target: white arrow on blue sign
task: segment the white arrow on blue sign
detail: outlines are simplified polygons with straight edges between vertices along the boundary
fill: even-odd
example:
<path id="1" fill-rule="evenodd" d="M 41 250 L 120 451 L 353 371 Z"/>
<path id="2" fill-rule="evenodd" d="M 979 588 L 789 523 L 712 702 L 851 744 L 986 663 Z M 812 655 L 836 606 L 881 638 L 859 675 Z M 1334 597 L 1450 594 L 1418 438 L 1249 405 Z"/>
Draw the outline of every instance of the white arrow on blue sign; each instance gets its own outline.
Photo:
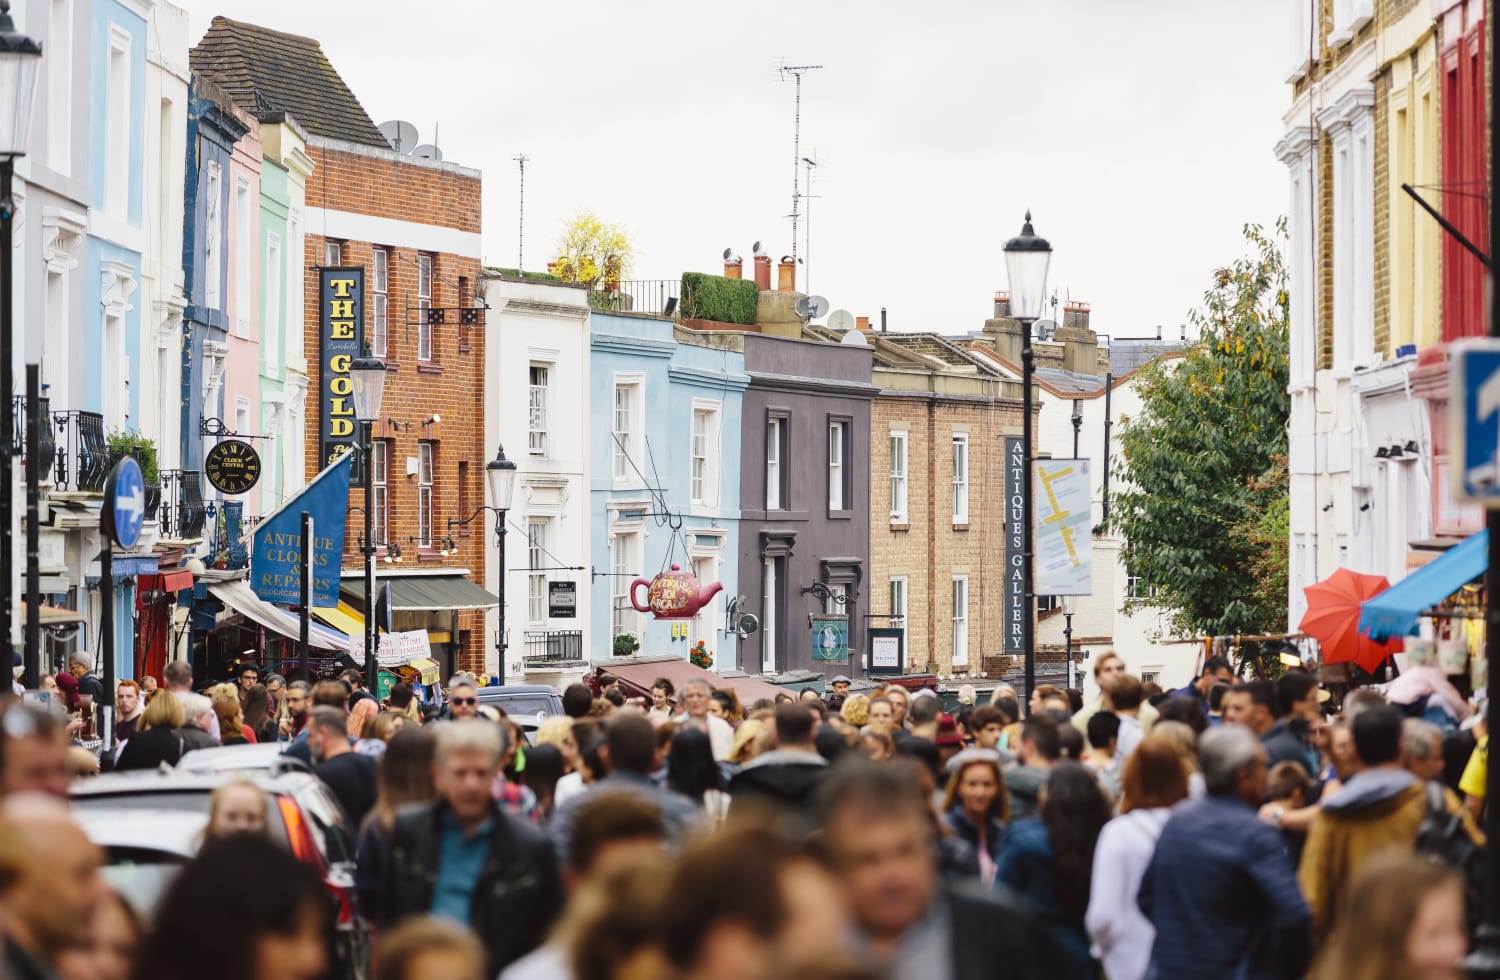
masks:
<path id="1" fill-rule="evenodd" d="M 1450 351 L 1450 453 L 1450 480 L 1455 500 L 1462 502 L 1480 502 L 1489 507 L 1500 507 L 1500 338 L 1474 338 L 1456 343 Z"/>
<path id="2" fill-rule="evenodd" d="M 101 512 L 102 529 L 122 548 L 131 549 L 138 541 L 145 517 L 145 492 L 143 474 L 135 458 L 127 456 L 119 461 L 112 470 L 104 486 L 104 506 Z"/>

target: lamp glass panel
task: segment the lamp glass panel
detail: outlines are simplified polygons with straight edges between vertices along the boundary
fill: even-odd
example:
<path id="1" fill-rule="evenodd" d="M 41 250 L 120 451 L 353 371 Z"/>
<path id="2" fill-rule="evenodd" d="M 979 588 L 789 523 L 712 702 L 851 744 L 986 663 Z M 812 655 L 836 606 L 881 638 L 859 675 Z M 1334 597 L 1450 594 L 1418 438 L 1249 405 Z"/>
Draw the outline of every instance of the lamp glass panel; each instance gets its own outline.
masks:
<path id="1" fill-rule="evenodd" d="M 1005 252 L 1009 290 L 1010 315 L 1016 319 L 1032 321 L 1040 318 L 1045 309 L 1046 295 L 1046 283 L 1051 254 L 1050 250 L 1009 250 Z"/>
<path id="2" fill-rule="evenodd" d="M 378 368 L 354 367 L 350 372 L 355 413 L 358 420 L 362 422 L 374 422 L 380 418 L 386 371 L 382 363 Z"/>
<path id="3" fill-rule="evenodd" d="M 40 54 L 9 53 L 0 55 L 0 157 L 22 155 L 27 152 L 40 64 Z"/>

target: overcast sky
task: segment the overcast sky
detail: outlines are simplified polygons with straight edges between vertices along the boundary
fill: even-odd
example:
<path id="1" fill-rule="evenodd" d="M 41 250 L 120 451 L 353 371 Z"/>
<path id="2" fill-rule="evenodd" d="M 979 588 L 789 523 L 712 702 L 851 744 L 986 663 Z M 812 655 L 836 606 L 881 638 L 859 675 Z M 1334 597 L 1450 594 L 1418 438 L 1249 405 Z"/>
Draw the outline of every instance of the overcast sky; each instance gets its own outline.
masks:
<path id="1" fill-rule="evenodd" d="M 566 215 L 585 208 L 628 228 L 638 253 L 632 279 L 670 279 L 686 270 L 718 272 L 725 246 L 748 256 L 756 239 L 775 257 L 790 252 L 794 85 L 778 77 L 778 64 L 819 64 L 803 83 L 802 154 L 821 160 L 812 187 L 810 265 L 812 290 L 858 315 L 889 309 L 891 328 L 959 333 L 980 327 L 1005 279 L 1001 250 L 1028 208 L 1055 250 L 1049 289 L 1092 303 L 1094 329 L 1117 336 L 1147 335 L 1161 322 L 1171 336 L 1209 284 L 1209 272 L 1241 255 L 1244 222 L 1270 223 L 1285 210 L 1286 172 L 1272 154 L 1290 96 L 1283 82 L 1288 28 L 1277 4 L 1216 0 L 932 0 L 926 3 L 822 0 L 721 4 L 690 0 L 578 0 L 565 4 L 483 0 L 176 0 L 190 10 L 194 39 L 218 13 L 317 38 L 374 120 L 409 119 L 453 161 L 483 170 L 485 262 L 513 267 L 517 254 L 517 153 L 527 153 L 525 239 L 527 268 L 544 267 Z"/>

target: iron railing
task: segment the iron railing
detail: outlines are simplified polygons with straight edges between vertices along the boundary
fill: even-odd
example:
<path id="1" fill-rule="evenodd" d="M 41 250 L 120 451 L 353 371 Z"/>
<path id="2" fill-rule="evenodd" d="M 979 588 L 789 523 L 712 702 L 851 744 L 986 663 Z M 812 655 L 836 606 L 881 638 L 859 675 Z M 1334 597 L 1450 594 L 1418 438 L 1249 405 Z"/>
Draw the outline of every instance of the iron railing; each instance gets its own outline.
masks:
<path id="1" fill-rule="evenodd" d="M 589 304 L 592 309 L 611 312 L 636 312 L 672 316 L 679 312 L 682 296 L 682 283 L 680 279 L 667 280 L 633 280 L 601 284 L 589 293 Z"/>
<path id="2" fill-rule="evenodd" d="M 565 630 L 561 631 L 525 631 L 524 667 L 528 669 L 548 669 L 585 663 L 582 630 Z"/>
<path id="3" fill-rule="evenodd" d="M 52 414 L 52 420 L 56 428 L 54 484 L 57 489 L 84 492 L 101 492 L 110 467 L 109 453 L 102 414 L 83 411 L 68 411 Z"/>
<path id="4" fill-rule="evenodd" d="M 160 520 L 163 536 L 174 539 L 193 539 L 202 537 L 206 514 L 205 504 L 202 496 L 201 477 L 199 471 L 187 470 L 163 470 L 161 474 L 161 515 Z"/>
<path id="5" fill-rule="evenodd" d="M 39 443 L 38 450 L 40 466 L 39 480 L 44 483 L 49 480 L 53 468 L 56 449 L 56 439 L 53 429 L 49 398 L 41 397 L 38 401 L 38 415 L 43 422 L 39 427 Z M 28 421 L 25 409 L 26 398 L 23 394 L 15 396 L 13 417 L 15 426 L 12 445 L 17 456 L 24 459 L 27 448 L 27 437 Z"/>

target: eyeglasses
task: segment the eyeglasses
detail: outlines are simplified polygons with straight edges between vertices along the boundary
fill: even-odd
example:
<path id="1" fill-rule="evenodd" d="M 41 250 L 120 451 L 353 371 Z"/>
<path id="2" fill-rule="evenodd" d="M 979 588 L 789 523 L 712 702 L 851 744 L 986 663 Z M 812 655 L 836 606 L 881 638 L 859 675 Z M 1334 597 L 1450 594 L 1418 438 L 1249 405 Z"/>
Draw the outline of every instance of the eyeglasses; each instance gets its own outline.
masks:
<path id="1" fill-rule="evenodd" d="M 449 703 L 460 706 L 472 706 L 477 704 L 477 698 L 473 697 L 466 698 L 451 698 Z"/>

